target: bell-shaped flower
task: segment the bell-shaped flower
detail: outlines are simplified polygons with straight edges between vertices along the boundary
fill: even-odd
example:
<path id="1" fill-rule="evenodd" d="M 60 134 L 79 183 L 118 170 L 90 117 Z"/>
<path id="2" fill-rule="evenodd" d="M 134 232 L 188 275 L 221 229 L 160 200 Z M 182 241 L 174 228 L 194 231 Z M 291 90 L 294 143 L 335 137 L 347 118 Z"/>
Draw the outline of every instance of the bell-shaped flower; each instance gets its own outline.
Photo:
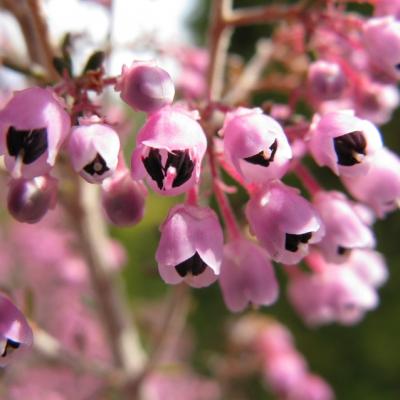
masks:
<path id="1" fill-rule="evenodd" d="M 251 230 L 260 242 L 266 249 L 273 260 L 287 264 L 297 264 L 308 252 L 309 244 L 315 243 L 321 240 L 324 233 L 324 229 L 319 216 L 311 204 L 299 194 L 297 190 L 278 181 L 274 181 L 259 190 L 250 198 L 245 211 Z"/>
<path id="2" fill-rule="evenodd" d="M 317 245 L 323 254 L 327 261 L 338 263 L 345 261 L 352 249 L 363 248 L 372 248 L 375 244 L 374 236 L 371 230 L 360 218 L 357 211 L 343 193 L 337 192 L 328 192 L 320 191 L 314 196 L 313 205 L 319 213 L 325 227 L 325 234 L 321 241 Z"/>
<path id="3" fill-rule="evenodd" d="M 328 100 L 338 99 L 343 93 L 347 85 L 347 80 L 339 64 L 322 60 L 320 60 L 311 64 L 308 71 L 307 83 L 312 99 L 318 102 Z"/>
<path id="4" fill-rule="evenodd" d="M 68 144 L 68 151 L 74 170 L 80 174 L 85 180 L 91 183 L 100 183 L 106 178 L 112 176 L 118 164 L 118 156 L 120 148 L 120 142 L 118 134 L 110 126 L 100 123 L 83 122 L 80 126 L 76 126 L 72 129 Z"/>
<path id="5" fill-rule="evenodd" d="M 16 349 L 32 345 L 33 337 L 32 331 L 21 311 L 4 295 L 0 293 L 0 367 L 4 367 L 13 357 Z"/>
<path id="6" fill-rule="evenodd" d="M 159 67 L 153 62 L 136 61 L 129 67 L 123 66 L 122 72 L 119 78 L 116 86 L 116 90 L 121 91 L 121 96 L 122 100 L 135 109 L 139 111 L 143 111 L 149 113 L 154 112 L 167 105 L 172 104 L 175 93 L 175 88 L 172 80 L 169 74 L 163 69 Z"/>
<path id="7" fill-rule="evenodd" d="M 310 373 L 306 373 L 300 381 L 294 386 L 292 391 L 287 398 L 291 400 L 334 400 L 334 394 L 330 386 L 324 379 L 317 375 Z"/>
<path id="8" fill-rule="evenodd" d="M 371 163 L 371 167 L 366 175 L 351 177 L 341 177 L 342 182 L 353 197 L 371 207 L 379 218 L 383 218 L 386 214 L 399 208 L 400 206 L 400 160 L 397 154 L 384 147 L 375 155 Z"/>
<path id="9" fill-rule="evenodd" d="M 396 17 L 396 19 L 400 19 L 400 1 L 398 0 L 377 0 L 374 5 L 374 16 L 381 16 L 392 15 Z"/>
<path id="10" fill-rule="evenodd" d="M 363 32 L 364 36 L 364 43 L 366 50 L 369 55 L 372 66 L 378 71 L 382 72 L 386 76 L 395 80 L 400 79 L 400 22 L 395 19 L 394 16 L 386 16 L 388 17 L 376 18 L 371 18 L 365 23 Z"/>
<path id="11" fill-rule="evenodd" d="M 37 222 L 42 219 L 49 209 L 53 209 L 56 205 L 58 185 L 56 179 L 48 175 L 46 176 L 41 176 L 30 179 L 18 178 L 20 179 L 12 179 L 9 184 L 9 189 L 7 199 L 8 210 L 10 213 L 17 221 L 32 224 Z"/>
<path id="12" fill-rule="evenodd" d="M 321 166 L 327 166 L 337 175 L 353 176 L 365 174 L 370 166 L 372 157 L 382 146 L 381 135 L 375 126 L 367 120 L 361 119 L 355 116 L 353 110 L 341 110 L 327 113 L 321 116 L 317 115 L 314 119 L 311 129 L 311 135 L 309 145 L 311 153 L 317 163 Z"/>
<path id="13" fill-rule="evenodd" d="M 114 176 L 103 181 L 102 186 L 101 195 L 102 205 L 107 217 L 114 225 L 121 226 L 130 226 L 138 223 L 143 218 L 145 206 L 145 199 L 147 194 L 147 190 L 144 184 L 140 181 L 135 181 L 131 178 L 129 169 L 123 169 L 114 173 Z"/>
<path id="14" fill-rule="evenodd" d="M 215 212 L 209 208 L 179 204 L 171 209 L 167 218 L 161 227 L 161 237 L 156 254 L 159 272 L 163 280 L 169 284 L 177 284 L 185 280 L 191 287 L 202 287 L 207 286 L 214 282 L 219 274 L 223 250 L 223 232 Z"/>
<path id="15" fill-rule="evenodd" d="M 290 301 L 296 310 L 307 324 L 312 326 L 337 322 L 346 325 L 355 324 L 361 319 L 366 311 L 374 309 L 378 304 L 378 297 L 374 288 L 366 283 L 355 271 L 346 264 L 334 265 L 336 264 L 325 264 L 323 270 L 317 273 L 300 273 L 295 275 L 290 282 L 288 289 L 288 295 Z"/>
<path id="16" fill-rule="evenodd" d="M 266 251 L 256 244 L 244 238 L 239 238 L 230 242 L 224 246 L 224 250 L 219 281 L 225 303 L 231 311 L 236 312 L 244 310 L 249 303 L 256 305 L 270 305 L 275 302 L 278 296 L 278 285 L 271 262 Z"/>
<path id="17" fill-rule="evenodd" d="M 4 154 L 6 169 L 16 178 L 24 177 L 28 179 L 47 174 L 54 165 L 59 151 L 70 130 L 70 117 L 64 109 L 61 101 L 52 90 L 35 87 L 15 92 L 11 99 L 0 112 L 0 154 Z"/>
<path id="18" fill-rule="evenodd" d="M 221 132 L 224 138 L 224 152 L 240 174 L 249 182 L 265 182 L 274 179 L 279 179 L 286 173 L 289 161 L 292 157 L 292 151 L 285 134 L 279 123 L 272 118 L 264 114 L 261 109 L 257 108 L 251 109 L 239 107 L 239 108 L 226 114 L 223 126 Z"/>
<path id="19" fill-rule="evenodd" d="M 136 137 L 136 148 L 133 153 L 131 163 L 133 179 L 137 180 L 145 178 L 151 188 L 162 195 L 177 195 L 185 192 L 199 182 L 201 162 L 207 148 L 207 139 L 200 125 L 196 120 L 197 113 L 192 113 L 182 109 L 169 107 L 166 107 L 151 115 Z"/>

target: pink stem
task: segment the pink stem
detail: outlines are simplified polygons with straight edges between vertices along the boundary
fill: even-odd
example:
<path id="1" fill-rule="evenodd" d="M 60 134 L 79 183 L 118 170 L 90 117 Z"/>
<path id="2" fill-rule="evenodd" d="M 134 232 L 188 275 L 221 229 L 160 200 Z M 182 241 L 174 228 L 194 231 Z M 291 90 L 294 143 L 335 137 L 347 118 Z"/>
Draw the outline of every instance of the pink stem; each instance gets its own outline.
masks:
<path id="1" fill-rule="evenodd" d="M 295 173 L 298 177 L 309 193 L 313 196 L 317 193 L 322 190 L 321 186 L 319 184 L 312 174 L 311 174 L 307 168 L 302 165 L 302 164 L 299 163 L 295 166 L 294 171 Z"/>

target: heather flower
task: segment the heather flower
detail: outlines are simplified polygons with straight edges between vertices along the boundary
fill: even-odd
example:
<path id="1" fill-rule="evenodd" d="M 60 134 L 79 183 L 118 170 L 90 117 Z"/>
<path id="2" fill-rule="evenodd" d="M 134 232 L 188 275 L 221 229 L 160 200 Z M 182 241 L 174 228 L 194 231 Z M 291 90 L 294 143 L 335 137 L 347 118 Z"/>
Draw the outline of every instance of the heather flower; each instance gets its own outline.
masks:
<path id="1" fill-rule="evenodd" d="M 361 319 L 366 311 L 373 309 L 377 306 L 378 302 L 377 294 L 374 288 L 369 285 L 350 267 L 346 264 L 334 265 L 336 264 L 325 264 L 321 258 L 322 271 L 317 273 L 308 274 L 300 272 L 292 278 L 288 287 L 288 295 L 291 303 L 307 324 L 312 326 L 330 323 L 335 321 L 345 325 L 355 324 Z"/>
<path id="2" fill-rule="evenodd" d="M 375 2 L 374 11 L 374 15 L 377 16 L 393 15 L 394 16 L 398 19 L 400 18 L 400 1 L 398 0 L 376 0 Z"/>
<path id="3" fill-rule="evenodd" d="M 382 146 L 382 140 L 379 132 L 373 124 L 366 120 L 361 119 L 355 116 L 353 111 L 349 110 L 340 110 L 342 111 L 330 112 L 321 116 L 316 116 L 312 125 L 309 145 L 312 155 L 317 163 L 321 166 L 327 166 L 337 175 L 353 176 L 358 175 L 365 174 L 370 166 L 372 157 Z"/>
<path id="4" fill-rule="evenodd" d="M 376 18 L 372 18 L 367 21 L 364 26 L 364 41 L 365 47 L 369 55 L 372 66 L 378 71 L 382 72 L 388 77 L 397 80 L 400 78 L 400 22 L 395 20 L 394 16 L 386 16 L 388 17 Z"/>
<path id="5" fill-rule="evenodd" d="M 292 392 L 287 396 L 287 400 L 333 400 L 334 396 L 333 392 L 331 388 L 326 381 L 319 376 L 311 373 L 306 373 L 302 378 L 297 385 L 294 385 Z"/>
<path id="6" fill-rule="evenodd" d="M 132 180 L 129 170 L 123 169 L 124 170 L 117 171 L 114 176 L 105 180 L 102 185 L 101 197 L 102 199 L 102 205 L 108 219 L 114 224 L 118 226 L 128 226 L 136 224 L 143 218 L 145 206 L 145 199 L 147 194 L 147 190 L 142 182 Z"/>
<path id="7" fill-rule="evenodd" d="M 269 259 L 267 252 L 256 244 L 244 238 L 238 238 L 225 245 L 219 281 L 225 303 L 230 310 L 234 312 L 242 311 L 249 303 L 256 305 L 270 305 L 276 301 L 278 294 L 278 287 L 273 268 Z"/>
<path id="8" fill-rule="evenodd" d="M 143 111 L 149 113 L 157 111 L 163 107 L 172 103 L 175 93 L 174 85 L 170 76 L 165 70 L 155 65 L 154 62 L 138 62 L 134 62 L 130 67 L 123 66 L 121 75 L 116 86 L 116 90 L 121 91 L 121 99 L 133 108 L 139 111 Z"/>
<path id="9" fill-rule="evenodd" d="M 382 218 L 388 213 L 395 210 L 399 207 L 400 197 L 400 161 L 397 154 L 384 147 L 375 155 L 371 163 L 371 167 L 366 175 L 354 177 L 342 177 L 342 181 L 346 188 L 354 198 L 370 206 L 375 212 L 378 217 Z"/>
<path id="10" fill-rule="evenodd" d="M 224 138 L 224 149 L 225 153 L 238 171 L 245 179 L 251 182 L 263 182 L 281 177 L 287 172 L 288 162 L 292 156 L 292 152 L 286 136 L 278 122 L 272 118 L 262 113 L 262 110 L 257 108 L 251 109 L 240 107 L 234 111 L 227 113 L 224 122 L 221 132 Z"/>
<path id="11" fill-rule="evenodd" d="M 371 230 L 360 218 L 357 212 L 353 207 L 352 203 L 341 192 L 325 192 L 321 191 L 316 194 L 313 200 L 313 205 L 319 213 L 325 227 L 325 234 L 321 241 L 317 245 L 328 262 L 343 262 L 350 253 L 352 249 L 361 248 L 372 248 L 375 244 L 375 240 Z"/>
<path id="12" fill-rule="evenodd" d="M 132 155 L 132 177 L 136 180 L 145 178 L 150 187 L 160 194 L 167 195 L 177 195 L 185 192 L 199 181 L 201 162 L 205 152 L 207 144 L 206 137 L 201 127 L 195 118 L 196 114 L 178 108 L 166 107 L 151 115 L 139 132 L 136 141 L 136 148 Z"/>
<path id="13" fill-rule="evenodd" d="M 6 168 L 16 178 L 23 177 L 28 179 L 48 173 L 54 165 L 58 153 L 69 132 L 70 126 L 70 117 L 64 110 L 62 103 L 50 89 L 34 87 L 15 92 L 12 98 L 0 112 L 0 154 L 4 154 Z"/>
<path id="14" fill-rule="evenodd" d="M 308 88 L 313 99 L 319 101 L 331 100 L 339 98 L 346 88 L 347 84 L 346 78 L 339 64 L 332 62 L 321 60 L 311 64 L 308 71 Z"/>
<path id="15" fill-rule="evenodd" d="M 315 243 L 321 240 L 324 233 L 323 225 L 317 213 L 309 202 L 299 195 L 298 191 L 278 181 L 274 181 L 262 188 L 251 197 L 246 207 L 246 215 L 252 231 L 260 242 L 266 249 L 268 253 L 273 260 L 287 264 L 297 264 L 308 252 L 309 244 Z"/>
<path id="16" fill-rule="evenodd" d="M 73 127 L 68 144 L 68 151 L 74 170 L 80 174 L 85 180 L 91 183 L 100 183 L 106 178 L 112 175 L 116 169 L 118 161 L 118 156 L 120 148 L 120 143 L 118 135 L 110 126 L 99 123 L 83 123 L 82 125 Z"/>
<path id="17" fill-rule="evenodd" d="M 31 346 L 33 339 L 32 331 L 27 322 L 24 316 L 18 308 L 4 295 L 0 293 L 0 367 L 4 367 L 13 356 L 13 352 L 23 346 Z"/>
<path id="18" fill-rule="evenodd" d="M 46 176 L 40 176 L 30 179 L 18 178 L 20 179 L 12 179 L 9 184 L 9 189 L 7 197 L 7 204 L 10 214 L 18 221 L 32 224 L 37 222 L 42 219 L 49 209 L 54 208 L 56 204 L 57 192 L 57 180 L 48 175 Z"/>
<path id="19" fill-rule="evenodd" d="M 161 237 L 156 254 L 159 272 L 164 281 L 169 284 L 177 284 L 184 280 L 191 286 L 196 287 L 208 286 L 216 280 L 219 275 L 223 249 L 223 233 L 216 214 L 209 208 L 199 207 L 180 204 L 171 209 L 167 218 L 161 227 Z"/>

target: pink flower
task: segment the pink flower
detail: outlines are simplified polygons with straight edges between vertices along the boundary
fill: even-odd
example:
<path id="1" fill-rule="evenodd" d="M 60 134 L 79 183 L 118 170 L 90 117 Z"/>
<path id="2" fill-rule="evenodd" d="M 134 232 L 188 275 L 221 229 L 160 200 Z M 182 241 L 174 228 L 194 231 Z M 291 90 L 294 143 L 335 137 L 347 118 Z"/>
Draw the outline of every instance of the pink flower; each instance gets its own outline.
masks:
<path id="1" fill-rule="evenodd" d="M 352 203 L 347 199 L 343 193 L 333 191 L 331 192 L 325 192 L 321 191 L 316 194 L 313 200 L 313 204 L 318 212 L 325 226 L 325 234 L 321 241 L 317 245 L 320 249 L 327 260 L 331 262 L 343 262 L 350 253 L 351 249 L 362 248 L 372 248 L 375 244 L 375 240 L 371 230 L 360 218 L 357 212 L 353 207 Z"/>
<path id="2" fill-rule="evenodd" d="M 121 99 L 133 108 L 139 111 L 143 111 L 149 113 L 157 111 L 163 107 L 172 103 L 175 93 L 174 85 L 170 76 L 165 70 L 159 67 L 153 62 L 143 62 L 137 61 L 132 63 L 131 67 L 123 66 L 121 75 L 116 86 L 116 90 L 121 91 Z"/>
<path id="3" fill-rule="evenodd" d="M 68 151 L 74 170 L 80 174 L 85 180 L 91 183 L 100 183 L 106 178 L 112 175 L 116 169 L 118 161 L 118 155 L 120 148 L 120 143 L 118 135 L 110 126 L 98 123 L 83 123 L 82 125 L 73 127 L 68 144 Z"/>
<path id="4" fill-rule="evenodd" d="M 167 218 L 161 227 L 161 239 L 156 254 L 159 272 L 164 281 L 169 284 L 177 284 L 184 280 L 191 286 L 196 287 L 208 286 L 216 280 L 219 275 L 223 249 L 223 233 L 215 212 L 209 208 L 199 207 L 180 204 L 171 209 Z"/>
<path id="5" fill-rule="evenodd" d="M 327 61 L 321 60 L 311 64 L 308 71 L 308 86 L 311 95 L 314 100 L 320 101 L 336 99 L 340 97 L 346 88 L 347 84 L 346 78 L 339 64 Z"/>
<path id="6" fill-rule="evenodd" d="M 70 117 L 64 110 L 62 103 L 50 89 L 45 89 L 33 87 L 15 92 L 12 98 L 0 112 L 0 154 L 4 154 L 6 167 L 16 178 L 23 177 L 28 179 L 48 173 L 55 163 L 56 157 L 61 146 L 69 133 L 70 125 Z"/>
<path id="7" fill-rule="evenodd" d="M 145 200 L 147 193 L 146 188 L 142 182 L 132 180 L 129 170 L 125 169 L 116 172 L 114 176 L 105 180 L 102 185 L 102 190 L 101 192 L 103 208 L 109 220 L 114 224 L 118 226 L 130 226 L 138 223 L 143 218 L 145 206 Z"/>
<path id="8" fill-rule="evenodd" d="M 377 16 L 394 15 L 397 19 L 400 18 L 400 1 L 398 0 L 375 0 L 374 16 L 375 15 Z"/>
<path id="9" fill-rule="evenodd" d="M 32 224 L 37 222 L 42 219 L 49 209 L 53 209 L 56 205 L 57 191 L 58 189 L 57 180 L 48 175 L 46 176 L 40 176 L 30 179 L 18 178 L 20 179 L 11 179 L 9 186 L 9 191 L 7 197 L 7 203 L 10 214 L 18 221 Z"/>
<path id="10" fill-rule="evenodd" d="M 364 26 L 364 43 L 370 58 L 371 63 L 376 70 L 382 72 L 388 77 L 397 80 L 400 78 L 400 22 L 395 20 L 394 16 L 386 16 L 388 17 L 376 18 L 372 18 L 367 21 Z"/>
<path id="11" fill-rule="evenodd" d="M 277 121 L 262 113 L 262 110 L 257 108 L 251 109 L 240 107 L 234 111 L 227 113 L 220 133 L 224 136 L 224 151 L 227 156 L 241 175 L 247 180 L 251 182 L 263 182 L 281 177 L 287 172 L 288 162 L 292 156 L 292 151 L 285 134 Z"/>
<path id="12" fill-rule="evenodd" d="M 333 392 L 331 388 L 327 382 L 319 376 L 310 373 L 306 373 L 302 378 L 293 388 L 292 392 L 287 396 L 287 400 L 333 400 L 334 396 Z"/>
<path id="13" fill-rule="evenodd" d="M 31 346 L 33 339 L 32 331 L 27 322 L 24 316 L 21 312 L 7 297 L 0 293 L 0 367 L 4 367 L 13 356 L 13 351 L 23 346 Z"/>
<path id="14" fill-rule="evenodd" d="M 185 192 L 199 182 L 201 162 L 206 150 L 207 142 L 206 137 L 201 127 L 195 119 L 196 113 L 190 113 L 182 109 L 165 107 L 151 115 L 146 123 L 139 132 L 136 141 L 136 148 L 133 153 L 131 162 L 133 179 L 137 180 L 145 178 L 148 184 L 157 192 L 164 195 L 177 195 Z"/>
<path id="15" fill-rule="evenodd" d="M 274 271 L 266 251 L 254 243 L 244 238 L 240 238 L 230 242 L 224 246 L 224 253 L 219 281 L 225 303 L 230 310 L 234 312 L 242 311 L 249 303 L 256 305 L 270 305 L 276 301 L 278 294 L 278 285 L 275 276 Z"/>
<path id="16" fill-rule="evenodd" d="M 265 186 L 252 196 L 246 207 L 246 215 L 252 231 L 261 243 L 266 249 L 273 260 L 287 264 L 297 264 L 308 252 L 308 245 L 319 241 L 324 234 L 324 230 L 320 219 L 317 213 L 309 202 L 299 195 L 298 191 L 278 181 L 275 181 Z"/>
<path id="17" fill-rule="evenodd" d="M 399 157 L 395 153 L 384 147 L 375 155 L 371 163 L 371 167 L 366 175 L 354 177 L 342 177 L 342 181 L 352 196 L 368 205 L 374 210 L 378 217 L 382 218 L 388 213 L 395 210 L 399 207 L 400 195 L 400 162 Z"/>
<path id="18" fill-rule="evenodd" d="M 352 176 L 365 174 L 370 166 L 372 157 L 382 146 L 380 133 L 372 123 L 354 116 L 354 112 L 350 110 L 342 110 L 334 112 L 330 112 L 324 115 L 315 117 L 312 126 L 309 146 L 312 154 L 316 162 L 321 166 L 327 166 L 337 175 L 341 175 Z"/>
<path id="19" fill-rule="evenodd" d="M 373 309 L 378 305 L 378 298 L 375 290 L 359 277 L 358 274 L 346 265 L 323 264 L 323 269 L 321 272 L 312 274 L 300 273 L 292 279 L 288 287 L 288 295 L 291 303 L 307 324 L 312 326 L 336 322 L 346 325 L 355 324 L 361 319 L 366 311 Z"/>

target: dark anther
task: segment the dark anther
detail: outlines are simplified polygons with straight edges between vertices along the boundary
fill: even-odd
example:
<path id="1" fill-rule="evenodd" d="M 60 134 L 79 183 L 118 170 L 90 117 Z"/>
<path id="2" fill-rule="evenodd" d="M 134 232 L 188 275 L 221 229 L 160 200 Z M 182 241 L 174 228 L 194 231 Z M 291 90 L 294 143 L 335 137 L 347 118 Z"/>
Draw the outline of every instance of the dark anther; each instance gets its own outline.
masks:
<path id="1" fill-rule="evenodd" d="M 338 254 L 341 255 L 345 255 L 349 253 L 350 251 L 350 249 L 348 248 L 346 248 L 342 246 L 338 246 L 337 251 Z"/>
<path id="2" fill-rule="evenodd" d="M 192 174 L 194 167 L 194 163 L 190 158 L 188 150 L 183 151 L 175 150 L 171 151 L 173 152 L 168 153 L 168 156 L 164 170 L 165 174 L 170 166 L 175 167 L 176 171 L 176 176 L 172 183 L 172 187 L 177 187 L 189 180 Z"/>
<path id="3" fill-rule="evenodd" d="M 101 175 L 105 173 L 105 172 L 109 170 L 105 161 L 99 154 L 97 154 L 94 160 L 83 168 L 84 171 L 91 175 L 96 175 L 94 174 Z"/>
<path id="4" fill-rule="evenodd" d="M 358 155 L 366 155 L 366 146 L 367 144 L 363 132 L 359 131 L 355 131 L 344 135 L 334 138 L 334 146 L 338 159 L 338 164 L 345 166 L 351 166 L 356 164 L 360 162 Z"/>
<path id="5" fill-rule="evenodd" d="M 7 339 L 5 347 L 3 352 L 1 355 L 1 357 L 5 357 L 7 356 L 7 352 L 11 349 L 17 349 L 20 347 L 20 343 L 14 341 L 10 339 Z"/>
<path id="6" fill-rule="evenodd" d="M 265 152 L 263 151 L 260 152 L 255 155 L 248 157 L 244 158 L 244 160 L 250 162 L 250 163 L 263 166 L 268 167 L 270 163 L 274 161 L 275 154 L 278 146 L 278 145 L 276 138 L 273 144 L 268 148 L 271 150 L 271 154 L 269 158 L 266 158 Z"/>
<path id="7" fill-rule="evenodd" d="M 400 70 L 400 63 L 399 63 L 395 65 L 395 68 L 399 70 Z"/>
<path id="8" fill-rule="evenodd" d="M 312 232 L 307 232 L 307 233 L 296 235 L 298 234 L 292 234 L 286 233 L 285 242 L 285 248 L 287 251 L 296 252 L 298 249 L 298 245 L 301 243 L 307 243 L 310 239 L 312 235 Z"/>
<path id="9" fill-rule="evenodd" d="M 147 157 L 142 159 L 142 161 L 146 170 L 153 180 L 156 181 L 158 188 L 161 189 L 163 188 L 164 171 L 162 165 L 160 151 L 157 149 L 151 148 Z"/>
<path id="10" fill-rule="evenodd" d="M 8 154 L 17 158 L 20 154 L 22 157 L 22 162 L 25 164 L 30 164 L 37 160 L 43 153 L 45 153 L 48 147 L 47 136 L 47 128 L 41 128 L 29 130 L 19 130 L 11 126 L 7 133 L 7 144 Z"/>
<path id="11" fill-rule="evenodd" d="M 181 277 L 185 277 L 188 273 L 190 273 L 194 276 L 198 276 L 199 275 L 205 270 L 207 266 L 200 257 L 197 252 L 193 255 L 193 256 L 181 263 L 175 266 L 175 268 L 178 273 Z"/>

